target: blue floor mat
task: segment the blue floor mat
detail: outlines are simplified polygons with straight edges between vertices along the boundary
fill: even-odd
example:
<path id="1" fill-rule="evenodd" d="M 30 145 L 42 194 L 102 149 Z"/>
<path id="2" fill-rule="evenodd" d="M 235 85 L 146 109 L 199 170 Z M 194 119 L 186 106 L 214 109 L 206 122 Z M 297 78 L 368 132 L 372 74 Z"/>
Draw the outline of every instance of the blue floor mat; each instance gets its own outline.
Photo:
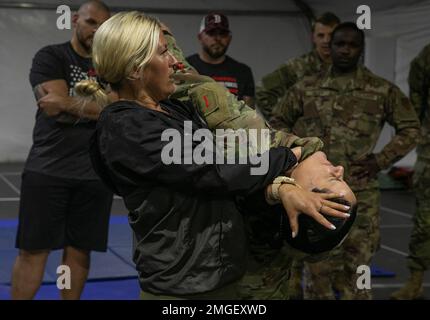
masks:
<path id="1" fill-rule="evenodd" d="M 376 266 L 371 266 L 371 276 L 374 277 L 380 277 L 378 278 L 385 277 L 395 277 L 396 275 L 394 272 L 385 270 Z"/>
<path id="2" fill-rule="evenodd" d="M 126 216 L 112 216 L 110 220 L 109 230 L 108 249 L 107 253 L 91 252 L 91 266 L 89 279 L 121 279 L 133 277 L 138 277 L 132 261 L 132 233 Z M 19 250 L 14 249 L 17 224 L 17 219 L 2 219 L 0 223 L 0 284 L 9 284 L 11 276 L 12 267 Z M 62 250 L 57 250 L 50 253 L 44 277 L 44 283 L 54 283 L 57 278 L 56 271 L 61 262 Z"/>
<path id="3" fill-rule="evenodd" d="M 0 250 L 3 249 L 10 249 L 15 248 L 16 227 L 12 226 L 13 227 L 4 227 L 0 226 Z"/>
<path id="4" fill-rule="evenodd" d="M 114 245 L 116 246 L 111 246 L 109 247 L 109 251 L 113 254 L 114 254 L 119 258 L 123 260 L 124 262 L 128 263 L 133 267 L 134 267 L 134 263 L 132 261 L 132 254 L 133 256 L 132 248 L 129 246 L 118 246 Z"/>
<path id="5" fill-rule="evenodd" d="M 10 299 L 10 288 L 9 286 L 1 285 L 0 286 L 0 301 L 2 300 L 6 300 Z"/>

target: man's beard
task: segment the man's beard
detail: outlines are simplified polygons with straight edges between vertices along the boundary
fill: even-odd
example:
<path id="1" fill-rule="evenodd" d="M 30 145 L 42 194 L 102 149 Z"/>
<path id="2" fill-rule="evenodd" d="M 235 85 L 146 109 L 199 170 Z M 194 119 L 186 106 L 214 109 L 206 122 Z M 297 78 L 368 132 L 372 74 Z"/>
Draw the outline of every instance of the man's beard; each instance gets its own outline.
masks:
<path id="1" fill-rule="evenodd" d="M 92 43 L 92 38 L 89 45 L 88 43 L 87 43 L 83 37 L 82 37 L 80 32 L 78 30 L 77 35 L 77 39 L 80 44 L 84 49 L 87 53 L 91 53 Z"/>
<path id="2" fill-rule="evenodd" d="M 203 50 L 213 59 L 217 59 L 225 55 L 226 52 L 228 48 L 228 46 L 223 47 L 221 46 L 217 46 L 219 47 L 215 50 L 208 46 L 203 46 Z M 219 48 L 221 49 L 218 49 Z"/>

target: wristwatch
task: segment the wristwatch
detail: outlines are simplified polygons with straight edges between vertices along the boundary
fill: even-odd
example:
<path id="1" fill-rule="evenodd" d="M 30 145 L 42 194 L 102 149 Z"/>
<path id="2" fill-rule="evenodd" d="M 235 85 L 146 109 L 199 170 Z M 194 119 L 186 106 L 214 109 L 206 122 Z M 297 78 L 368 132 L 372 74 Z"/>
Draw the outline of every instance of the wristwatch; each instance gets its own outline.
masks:
<path id="1" fill-rule="evenodd" d="M 279 189 L 282 184 L 291 184 L 300 188 L 301 188 L 301 186 L 297 184 L 296 180 L 293 178 L 288 177 L 284 176 L 277 176 L 279 177 L 275 178 L 272 184 L 271 195 L 272 200 L 278 202 L 279 202 L 280 198 L 279 193 Z"/>

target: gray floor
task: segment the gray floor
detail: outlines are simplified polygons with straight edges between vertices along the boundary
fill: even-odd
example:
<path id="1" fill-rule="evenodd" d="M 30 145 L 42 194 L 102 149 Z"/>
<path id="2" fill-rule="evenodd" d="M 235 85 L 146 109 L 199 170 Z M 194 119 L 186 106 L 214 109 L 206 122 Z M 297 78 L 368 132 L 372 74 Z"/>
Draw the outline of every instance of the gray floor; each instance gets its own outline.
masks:
<path id="1" fill-rule="evenodd" d="M 381 248 L 373 260 L 373 264 L 382 269 L 389 271 L 395 272 L 396 277 L 386 278 L 372 278 L 372 286 L 375 299 L 387 299 L 390 293 L 401 286 L 403 282 L 407 279 L 408 273 L 406 266 L 406 258 L 408 250 L 408 242 L 412 224 L 411 218 L 414 212 L 415 205 L 414 200 L 413 193 L 405 190 L 397 191 L 382 191 L 381 214 L 381 225 L 382 241 Z M 20 182 L 20 173 L 22 168 L 22 164 L 17 163 L 13 164 L 0 164 L 0 219 L 16 218 L 18 214 L 18 206 Z M 117 215 L 122 215 L 126 214 L 126 210 L 123 205 L 121 199 L 115 199 L 112 214 Z M 424 283 L 426 297 L 430 298 L 430 272 L 427 272 Z"/>

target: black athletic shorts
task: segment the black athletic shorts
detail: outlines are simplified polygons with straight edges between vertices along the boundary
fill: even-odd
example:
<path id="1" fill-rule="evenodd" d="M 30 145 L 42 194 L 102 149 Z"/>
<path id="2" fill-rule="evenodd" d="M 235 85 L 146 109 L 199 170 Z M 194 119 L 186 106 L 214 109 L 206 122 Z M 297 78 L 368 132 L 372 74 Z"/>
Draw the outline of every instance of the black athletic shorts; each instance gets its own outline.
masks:
<path id="1" fill-rule="evenodd" d="M 113 197 L 113 195 L 100 180 L 84 180 L 60 178 L 29 171 L 25 171 L 22 175 L 21 193 L 19 215 L 19 222 L 16 240 L 16 247 L 20 249 L 29 250 L 58 249 L 68 246 L 72 246 L 79 249 L 99 251 L 107 251 L 109 220 Z"/>

